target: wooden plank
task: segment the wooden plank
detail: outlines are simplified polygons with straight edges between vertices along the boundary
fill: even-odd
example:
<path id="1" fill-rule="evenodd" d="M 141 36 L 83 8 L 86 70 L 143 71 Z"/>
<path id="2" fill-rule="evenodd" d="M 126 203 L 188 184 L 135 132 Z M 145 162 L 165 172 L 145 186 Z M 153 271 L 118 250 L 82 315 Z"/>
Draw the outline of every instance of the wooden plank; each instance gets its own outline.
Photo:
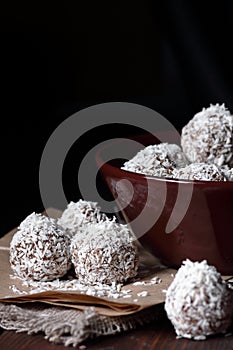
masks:
<path id="1" fill-rule="evenodd" d="M 202 350 L 228 350 L 233 349 L 233 336 L 223 337 L 225 336 L 220 336 L 212 337 L 204 341 L 194 341 L 186 339 L 177 339 L 173 328 L 165 316 L 160 322 L 156 321 L 144 326 L 140 327 L 136 330 L 112 336 L 103 337 L 92 341 L 84 342 L 88 350 L 127 350 L 131 349 L 140 350 Z M 41 350 L 67 350 L 67 348 L 62 345 L 57 345 L 50 343 L 44 339 L 42 335 L 28 335 L 24 333 L 17 333 L 10 331 L 4 331 L 0 336 L 0 350 Z"/>

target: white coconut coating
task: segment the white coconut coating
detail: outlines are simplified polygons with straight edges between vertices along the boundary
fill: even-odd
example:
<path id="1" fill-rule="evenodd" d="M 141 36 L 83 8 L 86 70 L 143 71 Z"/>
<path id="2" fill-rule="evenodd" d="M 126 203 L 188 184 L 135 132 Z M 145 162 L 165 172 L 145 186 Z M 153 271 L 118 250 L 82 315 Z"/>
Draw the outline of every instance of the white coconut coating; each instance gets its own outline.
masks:
<path id="1" fill-rule="evenodd" d="M 228 181 L 233 181 L 233 168 L 229 168 L 228 166 L 224 166 L 220 168 L 220 170 L 222 174 L 227 180 Z"/>
<path id="2" fill-rule="evenodd" d="M 202 162 L 209 163 L 213 163 L 220 167 L 220 166 L 225 165 L 233 166 L 233 117 L 223 103 L 222 106 L 218 104 L 214 105 L 211 104 L 209 108 L 203 110 L 195 115 L 182 130 L 181 139 L 181 145 L 184 152 L 189 161 L 193 163 L 198 163 Z"/>
<path id="3" fill-rule="evenodd" d="M 78 280 L 83 283 L 92 285 L 100 283 L 103 284 L 122 283 L 126 282 L 129 278 L 136 276 L 138 268 L 138 263 L 137 248 L 133 237 L 127 226 L 110 221 L 105 221 L 94 224 L 89 224 L 84 227 L 72 238 L 71 245 L 71 257 Z"/>
<path id="4" fill-rule="evenodd" d="M 67 236 L 62 227 L 58 226 L 55 220 L 40 214 L 31 213 L 20 225 L 17 231 L 14 235 L 10 244 L 10 262 L 12 270 L 20 277 L 24 279 L 31 279 L 39 281 L 49 281 L 61 277 L 67 273 L 71 265 L 70 256 L 70 238 Z"/>
<path id="5" fill-rule="evenodd" d="M 165 308 L 167 315 L 174 327 L 177 335 L 187 338 L 192 338 L 196 340 L 205 339 L 207 335 L 226 332 L 232 321 L 233 307 L 233 291 L 229 289 L 225 281 L 222 280 L 221 276 L 213 266 L 209 266 L 205 259 L 201 262 L 192 262 L 187 259 L 180 268 L 176 274 L 166 293 Z"/>
<path id="6" fill-rule="evenodd" d="M 100 222 L 104 220 L 109 220 L 105 213 L 101 213 L 101 209 L 99 205 L 95 202 L 82 200 L 81 199 L 77 202 L 71 201 L 58 220 L 58 224 L 64 228 L 68 230 L 71 236 L 75 235 L 82 226 L 91 223 L 95 223 Z"/>
<path id="7" fill-rule="evenodd" d="M 199 163 L 194 163 L 192 164 L 186 166 L 186 167 L 178 169 L 174 169 L 173 173 L 173 177 L 179 179 L 195 180 L 204 181 L 226 181 L 226 177 L 224 175 L 218 168 L 218 167 L 213 164 Z"/>
<path id="8" fill-rule="evenodd" d="M 157 145 L 157 149 L 159 149 L 163 152 L 167 153 L 168 158 L 174 162 L 176 168 L 180 168 L 185 166 L 189 164 L 189 163 L 186 157 L 181 148 L 177 144 L 161 143 Z"/>
<path id="9" fill-rule="evenodd" d="M 171 176 L 172 172 L 175 168 L 179 168 L 188 164 L 188 162 L 184 154 L 179 146 L 175 144 L 161 143 L 162 144 L 151 145 L 146 147 L 142 150 L 137 153 L 133 158 L 126 162 L 124 164 L 121 169 L 133 172 L 152 176 L 167 177 Z"/>

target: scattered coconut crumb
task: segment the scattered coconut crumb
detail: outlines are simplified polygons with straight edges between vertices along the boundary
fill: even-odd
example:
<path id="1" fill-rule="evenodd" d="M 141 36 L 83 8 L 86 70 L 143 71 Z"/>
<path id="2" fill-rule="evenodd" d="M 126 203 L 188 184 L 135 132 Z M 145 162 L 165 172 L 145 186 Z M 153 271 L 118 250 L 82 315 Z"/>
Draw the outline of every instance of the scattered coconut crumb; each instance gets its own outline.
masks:
<path id="1" fill-rule="evenodd" d="M 127 294 L 133 291 L 130 289 L 127 290 L 122 290 L 123 295 L 124 294 Z"/>
<path id="2" fill-rule="evenodd" d="M 150 279 L 152 280 L 149 281 L 137 281 L 132 284 L 135 286 L 151 286 L 162 282 L 162 280 L 158 277 L 156 276 Z"/>
<path id="3" fill-rule="evenodd" d="M 85 294 L 93 296 L 101 297 L 105 297 L 117 299 L 127 295 L 130 293 L 128 290 L 123 290 L 121 289 L 123 285 L 121 284 L 112 283 L 112 285 L 109 285 L 98 283 L 92 286 L 83 284 L 79 280 L 75 279 L 65 280 L 59 280 L 59 279 L 52 281 L 42 281 L 24 280 L 18 277 L 22 282 L 22 286 L 31 289 L 27 292 L 19 289 L 14 285 L 10 286 L 13 292 L 21 294 L 32 294 L 55 290 L 58 291 L 71 291 L 80 292 L 80 294 Z"/>
<path id="4" fill-rule="evenodd" d="M 133 283 L 134 286 L 138 286 L 145 285 L 145 282 L 143 281 L 138 281 Z"/>
<path id="5" fill-rule="evenodd" d="M 232 336 L 232 332 L 227 332 L 229 333 L 224 334 L 224 337 L 227 337 Z"/>
<path id="6" fill-rule="evenodd" d="M 9 286 L 9 290 L 10 288 L 14 293 L 23 294 L 27 294 L 29 293 L 23 290 L 21 290 L 14 285 L 10 285 L 12 286 Z"/>
<path id="7" fill-rule="evenodd" d="M 137 293 L 137 296 L 141 297 L 145 297 L 149 296 L 149 292 L 147 291 L 144 291 Z"/>
<path id="8" fill-rule="evenodd" d="M 18 277 L 14 275 L 9 276 L 13 279 L 19 279 L 22 283 L 22 287 L 25 287 L 29 289 L 29 291 L 22 290 L 16 287 L 14 284 L 9 287 L 14 293 L 21 294 L 34 294 L 43 292 L 56 290 L 57 291 L 73 291 L 88 295 L 99 297 L 117 299 L 122 298 L 124 299 L 133 297 L 131 289 L 123 289 L 123 284 L 112 283 L 112 285 L 99 283 L 95 285 L 86 285 L 82 283 L 76 278 L 65 280 L 59 280 L 59 279 L 52 281 L 41 281 L 25 280 Z"/>
<path id="9" fill-rule="evenodd" d="M 84 345 L 80 345 L 79 348 L 79 350 L 85 350 L 87 347 Z"/>

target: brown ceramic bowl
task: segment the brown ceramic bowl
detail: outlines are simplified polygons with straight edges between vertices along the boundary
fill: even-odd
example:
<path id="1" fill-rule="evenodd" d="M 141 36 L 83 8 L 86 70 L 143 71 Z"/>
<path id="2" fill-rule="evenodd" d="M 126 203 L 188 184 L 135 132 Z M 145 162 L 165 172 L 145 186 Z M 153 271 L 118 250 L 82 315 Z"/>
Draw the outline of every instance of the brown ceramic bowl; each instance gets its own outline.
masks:
<path id="1" fill-rule="evenodd" d="M 233 274 L 233 182 L 215 182 L 166 179 L 138 174 L 120 169 L 123 161 L 118 159 L 105 163 L 105 154 L 111 154 L 111 147 L 117 148 L 112 140 L 108 145 L 98 151 L 96 157 L 97 162 L 104 180 L 122 212 L 126 221 L 131 227 L 134 233 L 144 247 L 148 249 L 167 266 L 178 268 L 183 260 L 187 258 L 196 261 L 207 260 L 209 264 L 214 265 L 223 274 Z M 152 144 L 150 136 L 144 136 L 144 145 Z"/>

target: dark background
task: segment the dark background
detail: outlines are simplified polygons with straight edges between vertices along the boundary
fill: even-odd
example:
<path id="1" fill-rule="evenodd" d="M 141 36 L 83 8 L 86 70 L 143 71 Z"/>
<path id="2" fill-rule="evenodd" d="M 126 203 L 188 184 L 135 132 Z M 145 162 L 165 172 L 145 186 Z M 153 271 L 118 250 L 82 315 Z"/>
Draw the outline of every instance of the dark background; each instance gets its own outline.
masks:
<path id="1" fill-rule="evenodd" d="M 182 1 L 147 1 L 95 3 L 75 4 L 68 2 L 49 7 L 39 8 L 31 1 L 31 7 L 20 2 L 16 6 L 12 3 L 0 11 L 0 42 L 1 126 L 1 206 L 0 236 L 17 225 L 32 211 L 40 212 L 43 208 L 39 193 L 38 174 L 41 154 L 50 135 L 61 122 L 80 109 L 99 103 L 114 101 L 134 102 L 153 108 L 171 121 L 176 128 L 180 129 L 197 112 L 203 107 L 208 107 L 210 103 L 224 102 L 233 111 L 233 80 L 232 29 L 233 1 L 214 2 Z M 133 130 L 116 126 L 115 128 L 96 130 L 87 135 L 69 153 L 64 170 L 64 185 L 68 200 L 74 200 L 79 198 L 76 179 L 77 163 L 89 148 L 106 138 L 123 136 Z"/>

